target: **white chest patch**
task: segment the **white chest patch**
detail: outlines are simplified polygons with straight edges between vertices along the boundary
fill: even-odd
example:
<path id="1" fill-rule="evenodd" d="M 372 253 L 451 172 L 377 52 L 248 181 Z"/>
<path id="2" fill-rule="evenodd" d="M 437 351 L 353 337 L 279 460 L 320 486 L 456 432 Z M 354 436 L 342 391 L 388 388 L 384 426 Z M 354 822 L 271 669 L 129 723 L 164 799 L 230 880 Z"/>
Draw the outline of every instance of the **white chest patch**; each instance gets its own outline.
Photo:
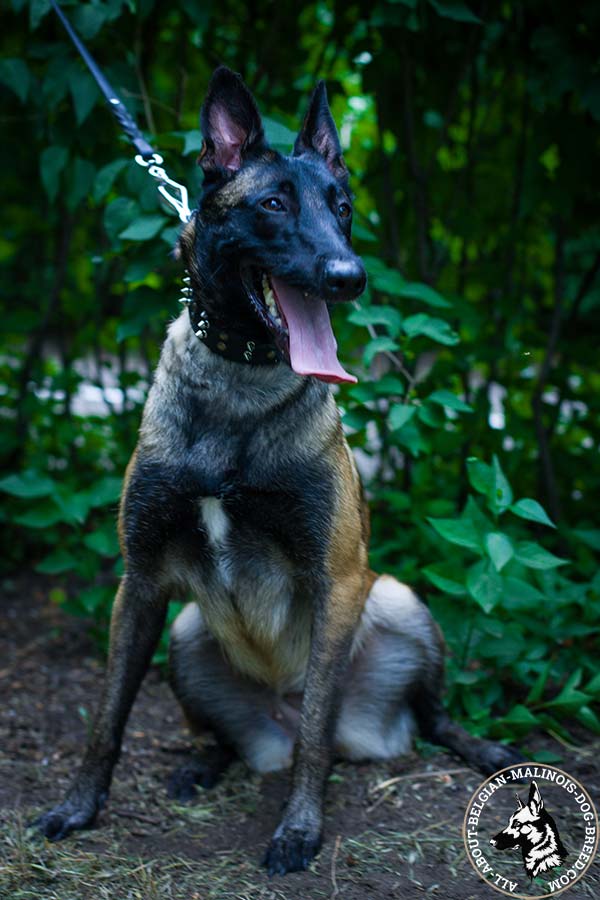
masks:
<path id="1" fill-rule="evenodd" d="M 200 509 L 201 523 L 206 530 L 209 542 L 215 548 L 223 544 L 228 534 L 230 523 L 221 500 L 215 497 L 205 497 L 200 500 Z"/>

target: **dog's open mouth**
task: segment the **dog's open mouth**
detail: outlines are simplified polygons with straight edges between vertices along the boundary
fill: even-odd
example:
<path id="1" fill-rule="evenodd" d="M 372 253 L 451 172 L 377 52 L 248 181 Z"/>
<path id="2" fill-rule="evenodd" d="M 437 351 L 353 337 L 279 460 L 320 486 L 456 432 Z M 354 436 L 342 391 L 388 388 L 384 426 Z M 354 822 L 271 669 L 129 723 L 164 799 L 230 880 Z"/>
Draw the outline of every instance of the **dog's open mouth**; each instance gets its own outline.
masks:
<path id="1" fill-rule="evenodd" d="M 337 357 L 337 344 L 333 332 L 326 302 L 318 297 L 309 295 L 271 274 L 253 268 L 243 271 L 243 282 L 255 312 L 271 333 L 280 352 L 289 363 L 294 372 L 301 375 L 311 375 L 327 382 L 343 382 L 354 383 L 358 380 L 344 370 Z"/>

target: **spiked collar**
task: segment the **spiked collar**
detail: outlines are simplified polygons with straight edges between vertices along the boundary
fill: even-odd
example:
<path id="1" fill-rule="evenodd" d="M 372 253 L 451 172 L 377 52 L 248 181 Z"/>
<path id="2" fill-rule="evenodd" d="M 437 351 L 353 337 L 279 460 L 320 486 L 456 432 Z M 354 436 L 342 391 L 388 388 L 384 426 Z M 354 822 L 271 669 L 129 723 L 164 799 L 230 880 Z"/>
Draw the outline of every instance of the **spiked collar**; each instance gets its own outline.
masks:
<path id="1" fill-rule="evenodd" d="M 186 270 L 180 303 L 188 308 L 190 323 L 196 337 L 213 352 L 228 360 L 249 365 L 275 365 L 281 361 L 281 356 L 274 343 L 260 343 L 248 338 L 245 334 L 232 328 L 230 322 L 226 323 L 213 316 L 209 318 L 190 285 L 191 280 Z"/>

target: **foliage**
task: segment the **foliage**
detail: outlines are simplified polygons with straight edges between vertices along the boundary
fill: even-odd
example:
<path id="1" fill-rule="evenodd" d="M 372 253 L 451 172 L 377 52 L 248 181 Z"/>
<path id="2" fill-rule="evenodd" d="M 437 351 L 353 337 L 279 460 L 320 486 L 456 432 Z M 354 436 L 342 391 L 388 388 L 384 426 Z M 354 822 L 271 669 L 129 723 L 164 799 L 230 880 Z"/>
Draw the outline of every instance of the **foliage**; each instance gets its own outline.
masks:
<path id="1" fill-rule="evenodd" d="M 348 434 L 363 470 L 372 510 L 372 564 L 396 573 L 426 595 L 451 647 L 449 706 L 479 733 L 525 734 L 535 723 L 561 734 L 572 717 L 596 731 L 595 622 L 600 611 L 596 498 L 600 488 L 598 335 L 598 129 L 600 94 L 597 42 L 600 8 L 589 0 L 577 5 L 382 0 L 348 5 L 326 0 L 298 7 L 226 0 L 218 6 L 193 0 L 161 7 L 153 0 L 69 3 L 66 10 L 121 96 L 166 158 L 170 174 L 196 192 L 199 186 L 197 113 L 210 73 L 221 60 L 242 73 L 267 111 L 267 132 L 277 149 L 288 150 L 315 78 L 326 77 L 356 195 L 355 242 L 369 269 L 369 290 L 356 309 L 334 312 L 341 359 L 361 376 L 358 385 L 339 391 Z M 0 382 L 5 396 L 1 522 L 12 527 L 3 553 L 4 567 L 30 566 L 56 577 L 55 599 L 104 628 L 119 566 L 115 533 L 116 501 L 166 324 L 178 311 L 175 284 L 181 273 L 169 253 L 178 228 L 160 209 L 151 180 L 138 166 L 45 0 L 14 0 L 3 31 L 0 82 L 6 89 L 4 163 L 0 171 L 8 229 L 0 240 L 2 319 L 8 348 L 0 359 Z"/>

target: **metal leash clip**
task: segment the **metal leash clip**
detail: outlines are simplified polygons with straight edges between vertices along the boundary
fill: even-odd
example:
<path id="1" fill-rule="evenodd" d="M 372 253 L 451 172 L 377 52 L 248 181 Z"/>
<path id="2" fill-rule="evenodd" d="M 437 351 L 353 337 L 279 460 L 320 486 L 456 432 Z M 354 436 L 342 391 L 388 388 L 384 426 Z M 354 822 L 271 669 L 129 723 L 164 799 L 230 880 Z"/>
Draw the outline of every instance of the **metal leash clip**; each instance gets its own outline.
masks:
<path id="1" fill-rule="evenodd" d="M 189 206 L 187 189 L 182 185 L 174 181 L 168 177 L 164 168 L 162 166 L 163 158 L 155 152 L 151 158 L 146 159 L 140 154 L 135 156 L 136 164 L 148 169 L 148 174 L 159 182 L 158 187 L 159 192 L 170 206 L 174 208 L 183 223 L 187 223 L 191 216 L 191 211 Z M 175 196 L 169 189 L 176 191 L 179 196 Z"/>

